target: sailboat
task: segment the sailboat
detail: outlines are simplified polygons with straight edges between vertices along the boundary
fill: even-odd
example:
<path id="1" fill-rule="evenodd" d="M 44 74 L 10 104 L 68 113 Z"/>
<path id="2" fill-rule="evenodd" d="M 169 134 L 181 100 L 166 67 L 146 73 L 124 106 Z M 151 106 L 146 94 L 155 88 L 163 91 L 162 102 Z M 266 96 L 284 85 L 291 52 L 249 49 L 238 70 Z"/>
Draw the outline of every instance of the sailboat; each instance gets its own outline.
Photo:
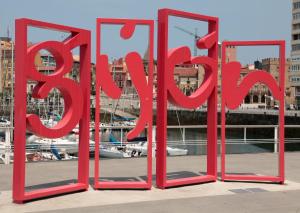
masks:
<path id="1" fill-rule="evenodd" d="M 126 151 L 130 153 L 132 157 L 137 156 L 147 156 L 148 145 L 147 138 L 148 137 L 137 137 L 127 142 L 125 148 L 126 146 Z M 167 149 L 167 155 L 170 156 L 183 156 L 188 154 L 188 150 L 186 149 L 175 148 L 167 146 L 166 151 Z M 152 155 L 155 156 L 156 156 L 156 143 L 154 143 L 152 147 Z"/>
<path id="2" fill-rule="evenodd" d="M 100 146 L 100 157 L 109 158 L 127 158 L 131 157 L 128 153 L 118 149 L 119 148 L 114 146 L 108 147 L 101 145 Z"/>

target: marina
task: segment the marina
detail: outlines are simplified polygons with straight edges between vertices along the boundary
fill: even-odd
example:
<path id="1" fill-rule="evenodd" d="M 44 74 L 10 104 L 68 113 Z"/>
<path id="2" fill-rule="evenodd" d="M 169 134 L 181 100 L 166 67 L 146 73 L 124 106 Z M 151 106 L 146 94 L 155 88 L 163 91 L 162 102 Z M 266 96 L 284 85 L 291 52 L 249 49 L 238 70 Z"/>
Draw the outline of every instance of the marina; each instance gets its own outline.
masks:
<path id="1" fill-rule="evenodd" d="M 231 138 L 227 138 L 227 153 L 231 154 L 254 153 L 278 153 L 278 125 L 228 125 L 227 129 L 233 131 Z M 70 134 L 62 138 L 54 139 L 50 139 L 40 138 L 31 134 L 27 134 L 26 153 L 27 162 L 67 160 L 77 159 L 78 149 L 78 129 L 75 128 Z M 112 126 L 101 124 L 100 158 L 138 158 L 147 156 L 147 137 L 140 137 L 130 141 L 126 141 L 126 133 L 134 126 Z M 185 126 L 168 126 L 168 141 L 167 152 L 168 156 L 202 155 L 206 155 L 206 125 L 193 125 L 189 126 Z M 12 127 L 1 127 L 0 128 L 0 163 L 5 164 L 13 163 L 13 145 L 11 139 Z M 300 150 L 300 138 L 293 134 L 289 134 L 289 131 L 295 132 L 299 132 L 300 125 L 285 125 L 287 136 L 285 139 L 286 150 Z M 90 136 L 90 157 L 93 158 L 95 145 L 93 127 L 91 127 Z M 156 126 L 154 126 L 152 131 L 153 141 L 152 154 L 155 158 L 156 144 Z M 257 138 L 255 132 L 265 128 L 266 137 Z"/>

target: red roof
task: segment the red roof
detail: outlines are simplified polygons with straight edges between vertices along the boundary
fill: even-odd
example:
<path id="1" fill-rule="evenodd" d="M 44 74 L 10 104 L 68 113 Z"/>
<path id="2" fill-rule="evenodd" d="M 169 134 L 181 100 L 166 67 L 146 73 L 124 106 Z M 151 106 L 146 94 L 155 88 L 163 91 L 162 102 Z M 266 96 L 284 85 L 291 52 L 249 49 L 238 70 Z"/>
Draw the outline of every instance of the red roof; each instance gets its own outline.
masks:
<path id="1" fill-rule="evenodd" d="M 57 68 L 54 66 L 40 66 L 39 65 L 38 70 L 42 71 L 49 70 L 53 70 L 53 71 Z"/>
<path id="2" fill-rule="evenodd" d="M 197 76 L 198 72 L 199 71 L 195 68 L 190 67 L 192 68 L 178 67 L 176 67 L 174 70 L 174 74 L 177 75 L 181 76 L 192 77 Z"/>

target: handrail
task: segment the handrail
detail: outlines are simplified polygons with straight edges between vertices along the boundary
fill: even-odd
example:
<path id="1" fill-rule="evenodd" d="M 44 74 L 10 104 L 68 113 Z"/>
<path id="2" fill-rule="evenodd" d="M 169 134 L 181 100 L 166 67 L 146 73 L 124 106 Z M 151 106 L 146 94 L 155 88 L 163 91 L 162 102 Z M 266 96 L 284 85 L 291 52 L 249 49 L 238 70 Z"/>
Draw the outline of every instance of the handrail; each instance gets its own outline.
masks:
<path id="1" fill-rule="evenodd" d="M 226 125 L 226 128 L 246 128 L 274 128 L 279 126 L 277 125 Z M 180 128 L 205 128 L 208 126 L 206 125 L 180 125 L 182 126 L 174 125 L 170 125 L 166 127 L 169 128 L 175 128 L 173 129 Z M 106 128 L 115 129 L 130 129 L 136 127 L 134 126 L 127 126 L 123 125 L 117 126 L 112 126 L 106 125 L 108 126 L 100 126 L 100 129 L 108 129 Z M 300 128 L 300 125 L 285 125 L 285 128 Z M 155 127 L 157 126 L 153 125 L 153 129 L 157 128 Z M 221 125 L 216 126 L 219 128 L 221 128 Z"/>
<path id="2" fill-rule="evenodd" d="M 273 144 L 275 154 L 278 150 L 278 139 L 276 138 L 278 134 L 278 125 L 226 125 L 226 129 L 241 129 L 245 130 L 239 135 L 244 137 L 242 138 L 226 138 L 226 144 L 231 145 L 246 145 L 261 144 Z M 175 126 L 171 125 L 166 127 L 169 129 L 182 129 L 185 131 L 181 131 L 182 135 L 178 135 L 178 139 L 168 140 L 167 142 L 168 146 L 181 148 L 181 147 L 186 149 L 189 146 L 207 146 L 207 140 L 202 138 L 196 139 L 187 139 L 186 136 L 187 132 L 185 130 L 188 129 L 203 129 L 207 128 L 207 125 L 189 125 Z M 9 159 L 10 153 L 12 153 L 14 149 L 14 145 L 9 141 L 12 127 L 0 127 L 0 131 L 5 129 L 5 133 L 8 137 L 4 145 L 0 149 L 0 155 L 4 154 L 6 160 L 5 163 L 9 163 Z M 274 129 L 274 137 L 262 138 L 247 138 L 247 130 L 252 129 Z M 122 145 L 130 144 L 130 142 L 124 142 L 125 134 L 125 130 L 134 128 L 134 126 L 100 126 L 101 130 L 107 129 L 116 130 L 120 130 L 119 134 L 121 143 Z M 26 144 L 26 152 L 38 152 L 49 151 L 50 144 Z M 56 148 L 63 149 L 71 148 L 75 149 L 78 148 L 78 143 L 67 145 L 63 145 L 55 144 Z M 288 144 L 294 143 L 295 144 L 300 144 L 300 138 L 285 138 L 285 143 Z M 153 137 L 152 139 L 155 147 L 156 139 L 155 137 L 156 133 L 156 126 L 153 126 Z M 285 127 L 286 129 L 291 128 L 295 129 L 300 128 L 300 125 L 286 125 Z M 107 140 L 102 140 L 101 143 L 107 146 L 115 146 Z M 90 144 L 90 148 L 94 149 L 95 144 Z M 220 144 L 220 138 L 218 138 L 217 143 Z M 217 128 L 222 128 L 219 124 Z M 93 138 L 90 139 L 93 140 Z"/>

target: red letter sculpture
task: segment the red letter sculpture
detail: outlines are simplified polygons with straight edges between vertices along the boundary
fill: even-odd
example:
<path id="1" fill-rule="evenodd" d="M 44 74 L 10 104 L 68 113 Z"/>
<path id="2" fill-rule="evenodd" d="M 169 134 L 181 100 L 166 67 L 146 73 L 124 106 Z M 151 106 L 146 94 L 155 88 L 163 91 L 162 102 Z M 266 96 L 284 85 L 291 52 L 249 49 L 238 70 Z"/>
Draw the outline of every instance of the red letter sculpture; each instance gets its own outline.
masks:
<path id="1" fill-rule="evenodd" d="M 97 18 L 97 50 L 96 55 L 97 59 L 96 72 L 96 79 L 95 128 L 95 171 L 94 188 L 121 188 L 125 189 L 134 188 L 141 189 L 139 188 L 150 189 L 152 184 L 152 114 L 153 66 L 153 35 L 154 25 L 152 20 L 119 19 L 109 19 Z M 131 181 L 123 181 L 113 182 L 99 181 L 99 147 L 100 139 L 99 124 L 100 120 L 99 116 L 100 110 L 100 88 L 110 97 L 116 99 L 120 98 L 122 91 L 115 83 L 108 68 L 108 56 L 101 53 L 101 25 L 105 24 L 123 25 L 120 31 L 120 36 L 124 39 L 130 39 L 134 33 L 136 26 L 141 25 L 149 26 L 149 50 L 148 81 L 146 76 L 143 64 L 143 60 L 137 52 L 130 52 L 125 56 L 125 60 L 129 73 L 140 99 L 140 115 L 136 125 L 127 135 L 127 139 L 132 139 L 138 136 L 147 127 L 148 138 L 147 151 L 147 181 L 143 182 Z"/>
<path id="2" fill-rule="evenodd" d="M 221 170 L 222 180 L 243 181 L 266 181 L 280 183 L 284 183 L 284 110 L 285 106 L 284 102 L 285 80 L 285 41 L 227 41 L 222 43 L 222 90 L 221 133 L 221 145 L 222 149 L 221 156 L 222 161 L 221 166 Z M 279 114 L 279 164 L 278 168 L 279 168 L 278 176 L 239 175 L 231 174 L 226 174 L 225 165 L 226 143 L 225 127 L 226 127 L 225 107 L 232 110 L 238 108 L 251 88 L 258 82 L 265 84 L 271 92 L 274 98 L 278 100 L 280 105 Z M 242 79 L 240 83 L 238 81 L 240 77 L 241 64 L 238 62 L 232 62 L 226 63 L 226 46 L 260 46 L 273 45 L 279 46 L 280 61 L 279 74 L 279 85 L 272 75 L 263 70 L 256 70 L 251 72 Z"/>
<path id="3" fill-rule="evenodd" d="M 44 197 L 88 189 L 89 183 L 89 144 L 90 90 L 90 31 L 76 28 L 27 19 L 16 19 L 16 66 L 15 79 L 14 132 L 13 198 L 14 202 L 19 203 Z M 156 165 L 156 183 L 158 188 L 164 189 L 170 187 L 217 181 L 217 124 L 218 60 L 218 18 L 209 16 L 168 9 L 160 9 L 158 13 L 157 76 L 158 88 L 157 94 Z M 153 63 L 154 20 L 120 19 L 111 19 L 97 18 L 97 25 L 95 121 L 95 158 L 94 189 L 150 189 L 152 185 L 152 145 Z M 228 41 L 222 43 L 222 86 L 221 129 L 221 174 L 222 180 L 245 181 L 256 181 L 284 183 L 284 132 L 285 58 L 285 41 Z M 130 39 L 135 32 L 136 27 L 140 25 L 149 27 L 148 67 L 145 71 L 143 59 L 137 52 L 128 52 L 124 58 L 131 78 L 140 100 L 140 114 L 136 125 L 127 135 L 128 141 L 137 137 L 145 130 L 147 134 L 147 179 L 143 181 L 120 181 L 116 182 L 100 181 L 99 177 L 100 131 L 100 92 L 104 91 L 110 98 L 120 99 L 122 91 L 114 81 L 109 70 L 108 56 L 101 53 L 101 25 L 121 25 L 120 35 L 121 39 Z M 279 171 L 277 176 L 240 175 L 226 174 L 225 167 L 226 140 L 225 129 L 225 109 L 236 109 L 241 103 L 253 85 L 259 82 L 265 84 L 280 104 L 279 115 Z M 167 118 L 168 102 L 187 109 L 196 109 L 207 101 L 207 170 L 206 175 L 171 180 L 167 180 Z M 67 135 L 79 122 L 78 182 L 66 185 L 29 191 L 25 190 L 26 130 L 44 138 L 58 138 Z M 258 45 L 272 45 L 279 46 L 280 52 L 279 83 L 270 74 L 262 70 L 256 70 L 247 75 L 239 82 L 241 66 L 239 62 L 226 62 L 226 46 L 255 46 Z M 197 40 L 197 47 L 208 51 L 208 56 L 192 56 L 189 48 L 185 46 L 169 49 L 168 42 L 169 17 L 177 17 L 208 23 L 208 34 Z M 48 97 L 51 90 L 58 89 L 64 98 L 64 114 L 61 120 L 53 127 L 45 127 L 37 114 L 27 114 L 27 80 L 33 81 L 37 83 L 32 92 L 32 97 L 36 99 L 44 99 Z M 176 66 L 185 64 L 203 66 L 205 72 L 203 82 L 195 92 L 188 97 L 178 88 L 174 79 L 174 70 Z M 27 37 L 29 27 L 41 28 L 70 33 L 70 36 L 63 41 L 46 41 L 35 44 L 29 47 Z M 49 75 L 44 75 L 37 70 L 35 64 L 35 58 L 38 52 L 43 49 L 48 51 L 53 55 L 56 62 L 56 71 Z M 74 81 L 65 76 L 72 70 L 73 63 L 72 49 L 80 47 L 80 82 Z"/>
<path id="4" fill-rule="evenodd" d="M 206 182 L 216 181 L 217 175 L 217 89 L 218 47 L 218 18 L 167 9 L 160 9 L 158 15 L 158 90 L 157 113 L 157 149 L 156 162 L 157 186 L 162 189 L 169 187 Z M 208 101 L 207 124 L 207 135 L 208 139 L 207 158 L 207 175 L 173 180 L 167 180 L 166 173 L 166 161 L 167 154 L 166 150 L 167 142 L 167 100 L 178 106 L 191 109 L 195 109 L 202 105 L 206 101 Z M 199 21 L 203 21 L 208 23 L 208 34 L 196 42 L 199 49 L 208 49 L 208 56 L 203 56 L 191 57 L 190 49 L 185 46 L 168 50 L 168 18 L 171 16 L 193 19 Z M 176 85 L 173 75 L 175 65 L 184 63 L 189 64 L 195 64 L 202 65 L 205 70 L 205 74 L 203 82 L 199 88 L 190 96 L 185 96 Z"/>
<path id="5" fill-rule="evenodd" d="M 15 102 L 15 106 L 14 110 L 15 116 L 14 143 L 14 163 L 13 186 L 13 200 L 18 203 L 43 197 L 87 189 L 88 188 L 89 166 L 89 115 L 90 107 L 89 103 L 90 89 L 90 31 L 27 19 L 18 19 L 16 22 L 16 67 Z M 79 123 L 80 125 L 79 140 L 78 183 L 25 192 L 25 163 L 26 141 L 26 130 L 31 131 L 32 133 L 41 137 L 52 138 L 56 138 L 64 136 L 70 132 Z M 33 98 L 42 99 L 47 98 L 48 94 L 53 88 L 57 88 L 61 93 L 64 99 L 65 106 L 63 118 L 54 127 L 50 128 L 43 125 L 38 115 L 32 114 L 26 114 L 27 80 L 33 80 L 37 82 L 32 94 Z M 38 43 L 28 48 L 27 33 L 29 27 L 44 28 L 58 31 L 71 32 L 70 36 L 62 42 L 54 41 L 47 41 Z M 49 75 L 41 74 L 36 68 L 34 62 L 35 57 L 38 51 L 43 49 L 48 50 L 54 57 L 56 61 L 56 69 L 54 73 Z M 63 76 L 72 70 L 73 60 L 71 50 L 80 46 L 80 84 L 74 81 Z"/>

